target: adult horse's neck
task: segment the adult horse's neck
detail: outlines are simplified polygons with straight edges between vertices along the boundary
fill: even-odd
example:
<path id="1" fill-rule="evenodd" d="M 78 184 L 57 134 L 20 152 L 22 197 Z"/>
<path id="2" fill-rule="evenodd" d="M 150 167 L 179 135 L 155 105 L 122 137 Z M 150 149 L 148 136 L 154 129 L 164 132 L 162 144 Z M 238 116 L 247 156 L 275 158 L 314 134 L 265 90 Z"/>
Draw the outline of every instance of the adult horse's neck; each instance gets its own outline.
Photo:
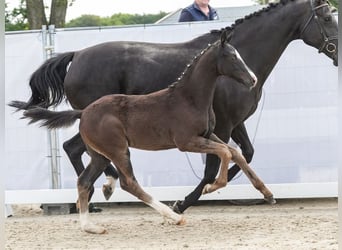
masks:
<path id="1" fill-rule="evenodd" d="M 277 4 L 273 4 L 262 10 L 242 19 L 233 26 L 234 30 L 233 37 L 230 43 L 236 47 L 242 57 L 258 78 L 258 83 L 254 90 L 259 94 L 266 79 L 269 75 L 283 52 L 291 41 L 299 38 L 302 25 L 309 17 L 311 13 L 310 4 L 307 0 L 291 0 Z"/>
<path id="2" fill-rule="evenodd" d="M 191 49 L 201 50 L 207 47 L 208 44 L 212 44 L 219 40 L 221 35 L 221 31 L 219 30 L 213 30 L 208 33 L 206 33 L 191 40 L 186 42 L 185 45 Z"/>
<path id="3" fill-rule="evenodd" d="M 202 51 L 199 55 L 195 57 L 192 63 L 188 64 L 186 69 L 178 79 L 178 81 L 169 87 L 174 93 L 181 94 L 184 98 L 192 103 L 197 107 L 201 109 L 205 109 L 211 105 L 214 94 L 216 78 L 218 77 L 217 65 L 218 61 L 218 57 L 217 46 L 219 46 L 219 42 L 213 45 L 210 45 Z"/>

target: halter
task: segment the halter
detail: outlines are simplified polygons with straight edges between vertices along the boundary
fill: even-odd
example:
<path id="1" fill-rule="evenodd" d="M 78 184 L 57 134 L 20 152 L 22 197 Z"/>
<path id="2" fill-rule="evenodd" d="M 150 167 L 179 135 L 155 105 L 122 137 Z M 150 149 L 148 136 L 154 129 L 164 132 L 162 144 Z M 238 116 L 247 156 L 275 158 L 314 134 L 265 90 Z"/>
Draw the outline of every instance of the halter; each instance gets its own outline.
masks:
<path id="1" fill-rule="evenodd" d="M 312 12 L 312 14 L 311 15 L 305 24 L 304 27 L 301 32 L 301 37 L 311 21 L 313 19 L 315 20 L 320 29 L 320 32 L 323 38 L 323 42 L 319 49 L 319 53 L 323 52 L 324 48 L 328 53 L 335 54 L 336 52 L 336 45 L 330 41 L 335 40 L 339 39 L 338 38 L 337 36 L 330 36 L 330 37 L 327 35 L 325 30 L 321 23 L 319 21 L 316 11 L 317 10 L 324 7 L 329 7 L 329 3 L 325 3 L 315 7 L 313 3 L 313 0 L 310 1 Z"/>

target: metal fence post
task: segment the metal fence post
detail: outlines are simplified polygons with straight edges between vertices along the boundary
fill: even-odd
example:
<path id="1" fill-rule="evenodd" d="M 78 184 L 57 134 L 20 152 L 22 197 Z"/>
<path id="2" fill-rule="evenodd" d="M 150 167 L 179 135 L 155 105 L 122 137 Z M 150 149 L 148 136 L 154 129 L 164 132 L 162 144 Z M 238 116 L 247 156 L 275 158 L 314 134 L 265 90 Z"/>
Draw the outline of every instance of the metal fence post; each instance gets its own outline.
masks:
<path id="1" fill-rule="evenodd" d="M 54 129 L 48 131 L 48 139 L 50 155 L 49 156 L 50 160 L 51 176 L 51 183 L 53 189 L 60 189 L 61 187 L 60 161 L 59 138 L 58 134 L 58 130 Z M 48 30 L 45 24 L 42 27 L 42 35 L 43 49 L 44 59 L 46 60 L 52 57 L 54 53 L 54 45 L 55 25 L 49 25 Z"/>

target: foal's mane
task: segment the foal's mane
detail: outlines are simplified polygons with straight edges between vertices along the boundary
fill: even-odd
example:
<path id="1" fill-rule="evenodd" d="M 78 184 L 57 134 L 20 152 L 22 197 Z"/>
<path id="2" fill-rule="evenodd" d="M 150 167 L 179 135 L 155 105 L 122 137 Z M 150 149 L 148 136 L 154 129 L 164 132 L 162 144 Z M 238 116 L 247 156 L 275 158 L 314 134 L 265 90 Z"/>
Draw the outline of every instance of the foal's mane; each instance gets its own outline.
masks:
<path id="1" fill-rule="evenodd" d="M 182 81 L 187 74 L 193 70 L 190 69 L 194 68 L 192 66 L 208 51 L 211 47 L 217 43 L 217 42 L 213 44 L 211 44 L 209 43 L 206 48 L 205 48 L 193 58 L 191 62 L 188 64 L 187 65 L 185 69 L 182 73 L 178 78 L 177 81 L 168 86 L 168 88 L 173 88 L 182 83 Z"/>

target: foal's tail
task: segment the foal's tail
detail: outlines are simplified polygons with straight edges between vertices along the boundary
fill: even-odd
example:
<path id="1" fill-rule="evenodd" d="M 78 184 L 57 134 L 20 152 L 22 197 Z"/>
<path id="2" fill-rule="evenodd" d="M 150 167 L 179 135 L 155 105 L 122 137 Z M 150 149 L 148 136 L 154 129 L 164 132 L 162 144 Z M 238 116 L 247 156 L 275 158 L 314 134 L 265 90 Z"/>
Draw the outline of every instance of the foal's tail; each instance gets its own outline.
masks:
<path id="1" fill-rule="evenodd" d="M 29 83 L 32 93 L 30 98 L 28 102 L 16 101 L 9 102 L 9 106 L 15 107 L 18 110 L 26 110 L 37 106 L 45 108 L 52 106 L 56 106 L 61 103 L 64 97 L 64 79 L 67 73 L 67 68 L 68 64 L 73 60 L 74 52 L 67 52 L 58 55 L 47 60 L 31 75 Z"/>
<path id="2" fill-rule="evenodd" d="M 81 118 L 82 112 L 81 110 L 56 111 L 54 111 L 48 110 L 44 108 L 37 107 L 25 111 L 22 118 L 26 118 L 30 120 L 29 124 L 40 122 L 40 125 L 43 126 L 47 127 L 49 129 L 68 127 L 74 124 L 76 120 Z"/>

